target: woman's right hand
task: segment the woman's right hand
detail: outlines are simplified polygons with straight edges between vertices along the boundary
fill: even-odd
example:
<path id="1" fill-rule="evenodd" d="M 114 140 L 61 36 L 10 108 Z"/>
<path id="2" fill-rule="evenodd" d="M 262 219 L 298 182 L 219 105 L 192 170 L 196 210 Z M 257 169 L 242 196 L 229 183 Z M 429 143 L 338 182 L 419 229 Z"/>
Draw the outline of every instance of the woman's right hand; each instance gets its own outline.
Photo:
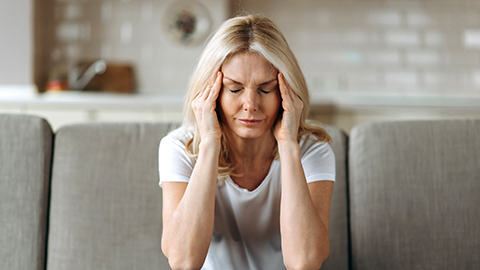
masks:
<path id="1" fill-rule="evenodd" d="M 197 95 L 197 97 L 193 100 L 191 105 L 194 112 L 202 141 L 208 141 L 209 139 L 213 141 L 220 142 L 222 132 L 217 118 L 216 107 L 216 101 L 222 86 L 222 79 L 223 75 L 222 72 L 218 71 L 213 84 L 211 83 Z"/>

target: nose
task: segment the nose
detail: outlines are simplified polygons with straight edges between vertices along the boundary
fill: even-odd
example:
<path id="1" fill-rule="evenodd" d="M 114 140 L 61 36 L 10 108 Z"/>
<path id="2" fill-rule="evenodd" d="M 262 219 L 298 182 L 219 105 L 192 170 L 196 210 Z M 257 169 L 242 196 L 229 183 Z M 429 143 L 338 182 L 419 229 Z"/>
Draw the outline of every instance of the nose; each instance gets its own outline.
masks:
<path id="1" fill-rule="evenodd" d="M 258 108 L 258 104 L 256 90 L 246 89 L 244 96 L 243 106 L 244 110 L 244 111 L 251 112 L 256 112 Z"/>

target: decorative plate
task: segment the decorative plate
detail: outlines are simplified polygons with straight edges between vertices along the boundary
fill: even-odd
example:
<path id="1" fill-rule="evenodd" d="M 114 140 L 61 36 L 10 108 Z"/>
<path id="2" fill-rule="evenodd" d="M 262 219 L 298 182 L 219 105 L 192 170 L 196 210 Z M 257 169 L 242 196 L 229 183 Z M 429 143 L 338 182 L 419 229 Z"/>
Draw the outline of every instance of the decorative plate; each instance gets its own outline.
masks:
<path id="1" fill-rule="evenodd" d="M 195 46 L 204 42 L 210 31 L 212 24 L 210 15 L 207 9 L 200 2 L 192 0 L 176 0 L 169 6 L 167 8 L 162 21 L 164 31 L 169 40 L 173 41 L 174 43 L 189 46 Z"/>

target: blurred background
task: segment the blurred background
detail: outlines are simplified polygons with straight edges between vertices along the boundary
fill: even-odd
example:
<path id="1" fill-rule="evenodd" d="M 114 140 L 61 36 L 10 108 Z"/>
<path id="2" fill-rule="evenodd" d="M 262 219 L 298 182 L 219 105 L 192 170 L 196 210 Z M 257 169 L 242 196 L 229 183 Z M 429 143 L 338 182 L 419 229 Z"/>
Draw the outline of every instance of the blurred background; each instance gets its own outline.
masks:
<path id="1" fill-rule="evenodd" d="M 312 97 L 312 118 L 341 127 L 347 132 L 358 123 L 372 120 L 480 117 L 480 1 L 466 0 L 200 0 L 0 0 L 0 112 L 20 112 L 40 115 L 47 118 L 55 129 L 64 124 L 89 121 L 182 121 L 182 103 L 188 81 L 207 38 L 224 20 L 241 11 L 264 14 L 273 19 L 284 33 L 298 59 L 306 77 Z"/>

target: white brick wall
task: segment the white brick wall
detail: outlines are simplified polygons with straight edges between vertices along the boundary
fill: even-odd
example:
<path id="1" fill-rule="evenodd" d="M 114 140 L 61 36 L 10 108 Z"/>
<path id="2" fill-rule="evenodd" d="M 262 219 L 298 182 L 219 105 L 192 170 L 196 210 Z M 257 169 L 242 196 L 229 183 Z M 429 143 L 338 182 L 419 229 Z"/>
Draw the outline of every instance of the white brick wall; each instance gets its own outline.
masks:
<path id="1" fill-rule="evenodd" d="M 78 61 L 102 58 L 108 61 L 131 62 L 136 70 L 139 92 L 180 92 L 184 90 L 195 63 L 199 56 L 202 46 L 194 47 L 187 47 L 174 44 L 167 39 L 162 30 L 162 22 L 167 8 L 175 0 L 123 0 L 119 1 L 107 0 L 55 0 L 55 46 L 52 51 L 58 48 L 63 51 L 68 66 L 74 66 Z M 200 0 L 210 11 L 214 30 L 228 17 L 229 0 Z"/>
<path id="2" fill-rule="evenodd" d="M 34 26 L 32 17 L 34 5 L 33 1 L 26 0 L 12 1 L 2 1 L 0 3 L 0 65 L 0 85 L 4 84 L 9 85 L 28 85 L 33 83 L 33 70 L 34 52 L 33 48 L 34 36 Z"/>
<path id="3" fill-rule="evenodd" d="M 228 16 L 228 7 L 241 8 L 254 13 L 262 13 L 272 18 L 283 31 L 303 68 L 311 90 L 315 92 L 345 92 L 361 94 L 419 94 L 443 96 L 480 96 L 480 1 L 464 0 L 401 0 L 389 1 L 367 0 L 307 0 L 297 1 L 261 0 L 201 0 L 213 13 L 215 27 Z M 106 0 L 56 0 L 56 46 L 64 49 L 72 62 L 84 58 L 95 58 L 102 57 L 111 60 L 131 61 L 136 66 L 140 92 L 160 92 L 183 91 L 201 50 L 201 46 L 193 48 L 180 47 L 167 41 L 161 30 L 161 19 L 166 8 L 174 0 L 124 0 L 120 1 Z"/>
<path id="4" fill-rule="evenodd" d="M 462 0 L 401 0 L 389 1 L 367 0 L 322 0 L 282 1 L 264 0 L 259 3 L 255 0 L 241 0 L 241 4 L 246 11 L 263 13 L 273 18 L 283 31 L 303 68 L 312 92 L 346 92 L 360 94 L 376 94 L 454 96 L 480 96 L 480 17 L 478 11 L 480 7 L 480 1 Z"/>

